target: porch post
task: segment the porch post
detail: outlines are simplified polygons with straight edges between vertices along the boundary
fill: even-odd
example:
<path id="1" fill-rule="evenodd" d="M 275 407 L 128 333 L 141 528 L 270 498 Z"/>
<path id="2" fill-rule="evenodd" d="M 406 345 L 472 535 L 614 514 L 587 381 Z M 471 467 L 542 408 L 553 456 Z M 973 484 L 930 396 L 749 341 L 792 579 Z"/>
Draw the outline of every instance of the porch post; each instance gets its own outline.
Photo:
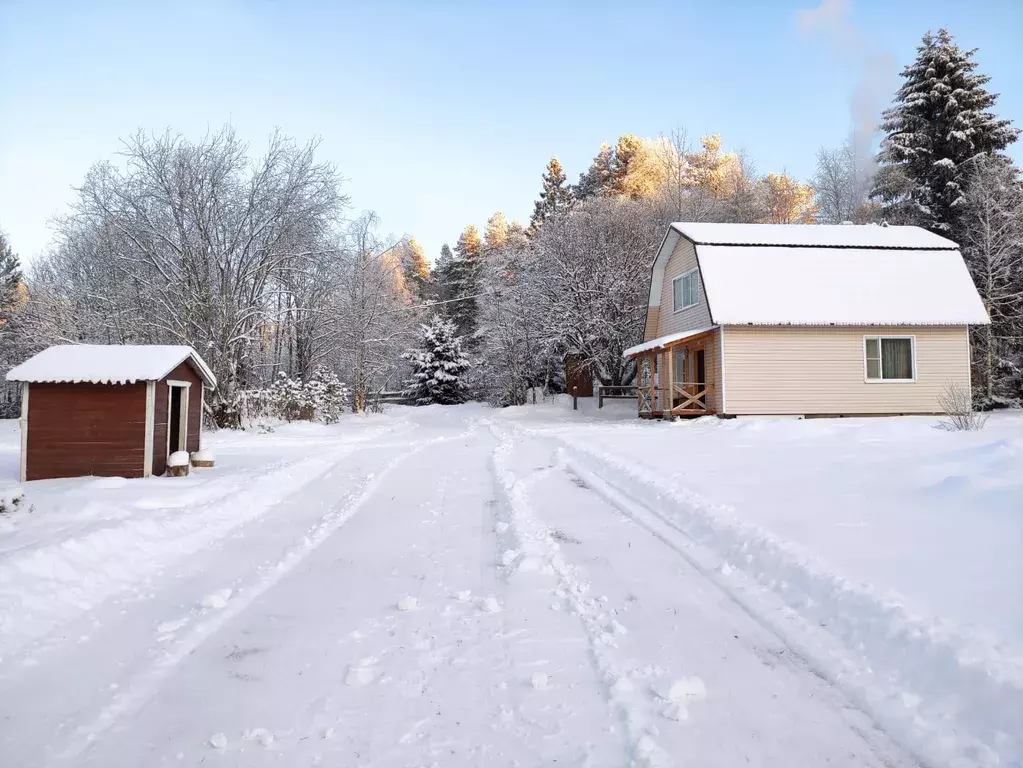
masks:
<path id="1" fill-rule="evenodd" d="M 657 352 L 651 352 L 649 359 L 649 371 L 650 373 L 649 386 L 651 417 L 656 409 L 656 402 L 655 398 L 656 390 L 656 381 L 657 377 L 656 370 L 656 364 Z"/>
<path id="2" fill-rule="evenodd" d="M 666 371 L 667 385 L 666 405 L 663 418 L 670 421 L 672 418 L 674 384 L 673 379 L 673 347 L 669 346 L 666 351 L 667 373 Z"/>

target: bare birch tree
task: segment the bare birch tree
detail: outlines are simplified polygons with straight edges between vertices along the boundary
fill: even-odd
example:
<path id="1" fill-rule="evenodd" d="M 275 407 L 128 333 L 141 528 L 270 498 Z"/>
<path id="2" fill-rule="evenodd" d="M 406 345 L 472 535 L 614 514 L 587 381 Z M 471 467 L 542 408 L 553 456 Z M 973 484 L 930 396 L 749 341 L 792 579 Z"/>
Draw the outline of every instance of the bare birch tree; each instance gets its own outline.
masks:
<path id="1" fill-rule="evenodd" d="M 1004 157 L 979 157 L 975 162 L 964 197 L 962 209 L 962 246 L 965 259 L 991 320 L 990 324 L 974 331 L 974 361 L 986 404 L 993 405 L 999 396 L 1017 399 L 1021 397 L 1023 358 L 1023 188 L 1018 170 Z M 1005 379 L 1006 386 L 999 387 L 999 378 Z"/>

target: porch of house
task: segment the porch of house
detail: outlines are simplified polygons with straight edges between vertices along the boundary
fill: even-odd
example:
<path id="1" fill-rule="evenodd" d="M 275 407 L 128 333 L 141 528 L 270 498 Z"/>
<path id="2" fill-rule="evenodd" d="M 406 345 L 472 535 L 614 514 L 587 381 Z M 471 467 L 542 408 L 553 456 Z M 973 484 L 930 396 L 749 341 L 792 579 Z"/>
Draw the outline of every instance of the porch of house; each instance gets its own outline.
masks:
<path id="1" fill-rule="evenodd" d="M 643 349 L 629 355 L 637 362 L 637 396 L 638 414 L 640 418 L 692 418 L 716 413 L 718 371 L 717 328 L 712 328 L 655 340 L 642 345 Z"/>

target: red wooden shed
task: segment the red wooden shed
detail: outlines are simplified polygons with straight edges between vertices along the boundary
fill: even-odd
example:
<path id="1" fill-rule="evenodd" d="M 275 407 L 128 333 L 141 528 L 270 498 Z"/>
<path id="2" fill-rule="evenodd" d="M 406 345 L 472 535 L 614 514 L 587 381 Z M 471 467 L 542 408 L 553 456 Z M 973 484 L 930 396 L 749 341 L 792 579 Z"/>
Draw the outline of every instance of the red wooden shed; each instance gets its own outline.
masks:
<path id="1" fill-rule="evenodd" d="M 153 345 L 59 345 L 46 349 L 8 372 L 7 380 L 22 383 L 21 440 L 21 481 L 84 475 L 142 477 L 165 473 L 168 454 L 181 450 L 192 452 L 200 450 L 202 413 L 206 389 L 216 387 L 216 379 L 202 358 L 189 346 Z"/>

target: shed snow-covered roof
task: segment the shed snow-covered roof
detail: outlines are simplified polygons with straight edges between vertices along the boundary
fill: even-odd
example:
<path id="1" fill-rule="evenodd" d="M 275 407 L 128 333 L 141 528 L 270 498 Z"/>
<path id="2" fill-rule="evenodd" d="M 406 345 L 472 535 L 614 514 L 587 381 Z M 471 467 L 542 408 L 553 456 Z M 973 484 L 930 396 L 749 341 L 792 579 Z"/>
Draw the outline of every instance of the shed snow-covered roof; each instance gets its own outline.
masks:
<path id="1" fill-rule="evenodd" d="M 698 246 L 698 256 L 705 292 L 715 324 L 874 325 L 959 325 L 988 323 L 987 315 L 960 254 L 955 250 L 904 250 L 771 247 L 770 254 L 759 248 L 728 246 Z"/>
<path id="2" fill-rule="evenodd" d="M 692 243 L 703 284 L 702 300 L 706 300 L 713 325 L 960 325 L 989 323 L 984 307 L 955 243 L 918 227 L 862 225 L 793 225 L 674 223 L 668 229 L 652 268 L 649 305 L 659 308 L 667 263 L 680 240 Z"/>
<path id="3" fill-rule="evenodd" d="M 57 345 L 44 350 L 8 372 L 6 380 L 33 383 L 84 383 L 123 384 L 162 379 L 185 360 L 191 360 L 208 386 L 216 387 L 216 379 L 210 369 L 192 347 L 183 345 Z"/>
<path id="4" fill-rule="evenodd" d="M 957 249 L 957 243 L 918 227 L 911 226 L 746 224 L 691 223 L 677 222 L 670 226 L 698 245 L 784 246 L 799 247 L 921 249 Z"/>

